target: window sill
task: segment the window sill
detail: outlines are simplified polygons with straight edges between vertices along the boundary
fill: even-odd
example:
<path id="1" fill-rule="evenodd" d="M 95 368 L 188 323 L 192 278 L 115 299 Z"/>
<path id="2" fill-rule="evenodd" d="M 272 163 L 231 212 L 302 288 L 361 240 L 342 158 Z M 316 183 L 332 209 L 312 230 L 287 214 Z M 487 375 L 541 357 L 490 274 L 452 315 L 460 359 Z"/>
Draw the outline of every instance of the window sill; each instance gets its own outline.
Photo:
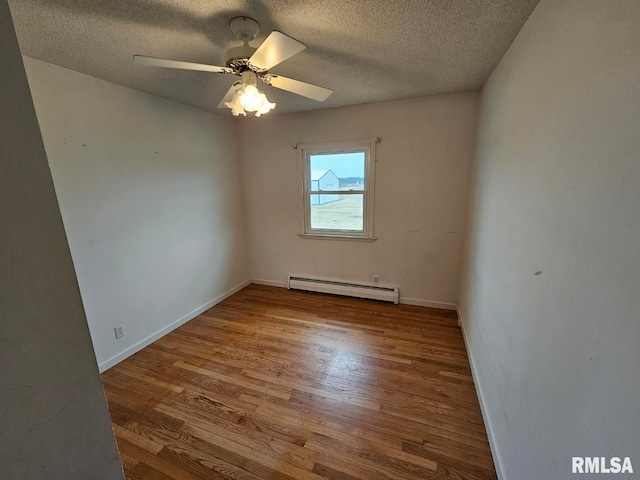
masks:
<path id="1" fill-rule="evenodd" d="M 305 239 L 315 239 L 338 240 L 360 241 L 367 242 L 372 242 L 378 239 L 376 237 L 360 236 L 356 235 L 340 234 L 299 234 L 298 237 Z"/>

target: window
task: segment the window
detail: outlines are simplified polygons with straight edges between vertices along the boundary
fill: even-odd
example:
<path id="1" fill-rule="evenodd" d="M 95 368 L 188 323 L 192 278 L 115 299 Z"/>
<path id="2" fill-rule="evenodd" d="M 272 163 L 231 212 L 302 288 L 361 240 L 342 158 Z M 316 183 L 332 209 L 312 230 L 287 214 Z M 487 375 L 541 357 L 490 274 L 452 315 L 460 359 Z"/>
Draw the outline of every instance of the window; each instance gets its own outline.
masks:
<path id="1" fill-rule="evenodd" d="M 303 186 L 304 224 L 303 236 L 352 238 L 373 240 L 373 226 L 375 147 L 377 139 L 372 140 L 355 141 L 327 144 L 300 145 Z"/>

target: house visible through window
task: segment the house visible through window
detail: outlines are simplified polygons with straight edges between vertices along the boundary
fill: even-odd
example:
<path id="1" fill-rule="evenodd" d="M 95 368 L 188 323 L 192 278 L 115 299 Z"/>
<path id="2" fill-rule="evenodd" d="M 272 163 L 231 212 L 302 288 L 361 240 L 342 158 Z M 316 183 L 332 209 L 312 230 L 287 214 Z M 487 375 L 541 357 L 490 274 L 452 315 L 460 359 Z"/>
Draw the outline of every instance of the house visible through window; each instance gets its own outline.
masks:
<path id="1" fill-rule="evenodd" d="M 371 141 L 355 141 L 336 144 L 319 144 L 302 146 L 302 159 L 304 203 L 304 235 L 373 239 L 373 214 L 374 150 L 375 144 Z"/>

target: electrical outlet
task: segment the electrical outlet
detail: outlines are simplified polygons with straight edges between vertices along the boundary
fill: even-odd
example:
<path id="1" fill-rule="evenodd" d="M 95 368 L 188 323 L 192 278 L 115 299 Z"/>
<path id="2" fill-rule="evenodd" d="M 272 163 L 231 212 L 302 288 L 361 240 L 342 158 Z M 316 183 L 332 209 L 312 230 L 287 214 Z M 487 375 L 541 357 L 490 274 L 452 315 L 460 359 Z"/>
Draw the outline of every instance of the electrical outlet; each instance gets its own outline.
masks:
<path id="1" fill-rule="evenodd" d="M 114 328 L 116 340 L 122 338 L 125 334 L 124 326 L 123 324 L 119 324 Z"/>
<path id="2" fill-rule="evenodd" d="M 372 275 L 373 281 L 376 285 L 377 284 L 379 280 L 379 276 L 376 274 Z"/>

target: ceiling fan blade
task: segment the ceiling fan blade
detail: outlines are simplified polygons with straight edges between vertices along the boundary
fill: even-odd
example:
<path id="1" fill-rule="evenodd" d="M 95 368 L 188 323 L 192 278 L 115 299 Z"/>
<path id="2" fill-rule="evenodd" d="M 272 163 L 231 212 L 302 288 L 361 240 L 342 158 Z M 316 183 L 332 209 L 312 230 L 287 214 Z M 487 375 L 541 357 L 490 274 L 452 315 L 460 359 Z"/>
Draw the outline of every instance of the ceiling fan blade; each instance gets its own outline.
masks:
<path id="1" fill-rule="evenodd" d="M 280 89 L 294 93 L 317 101 L 325 101 L 333 92 L 332 90 L 289 78 L 275 75 L 269 75 L 268 80 L 268 84 Z"/>
<path id="2" fill-rule="evenodd" d="M 230 102 L 232 99 L 234 94 L 238 87 L 238 82 L 234 82 L 231 86 L 221 101 L 218 105 L 217 108 L 227 108 L 225 104 L 225 102 Z"/>
<path id="3" fill-rule="evenodd" d="M 189 70 L 204 71 L 218 73 L 232 73 L 231 69 L 224 67 L 202 64 L 187 62 L 163 59 L 138 55 L 133 55 L 134 63 L 141 65 Z"/>
<path id="4" fill-rule="evenodd" d="M 258 48 L 249 59 L 250 64 L 262 69 L 269 69 L 293 56 L 306 48 L 304 44 L 278 31 L 273 31 Z"/>

